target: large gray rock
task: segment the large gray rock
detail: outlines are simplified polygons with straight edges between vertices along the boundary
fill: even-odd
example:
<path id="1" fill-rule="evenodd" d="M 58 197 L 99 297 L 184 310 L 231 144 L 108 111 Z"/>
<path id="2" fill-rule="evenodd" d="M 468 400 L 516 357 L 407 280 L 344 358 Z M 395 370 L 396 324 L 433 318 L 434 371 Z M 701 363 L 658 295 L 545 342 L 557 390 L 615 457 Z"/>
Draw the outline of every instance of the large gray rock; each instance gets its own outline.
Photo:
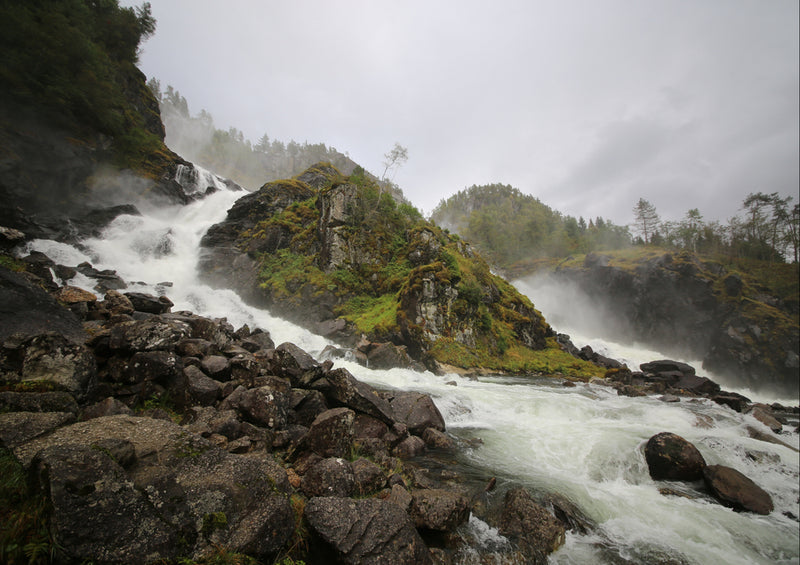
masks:
<path id="1" fill-rule="evenodd" d="M 83 345 L 72 343 L 60 335 L 48 333 L 32 337 L 22 342 L 15 348 L 22 360 L 18 367 L 12 367 L 18 371 L 21 382 L 50 384 L 67 391 L 81 399 L 88 395 L 97 383 L 97 369 L 95 359 L 91 352 Z"/>
<path id="2" fill-rule="evenodd" d="M 706 465 L 704 458 L 694 445 L 678 435 L 667 432 L 662 432 L 650 438 L 645 447 L 644 453 L 651 477 L 655 480 L 673 480 L 692 481 L 701 480 L 703 476 L 703 470 Z"/>
<path id="3" fill-rule="evenodd" d="M 430 565 L 432 561 L 430 553 L 411 522 L 408 514 L 393 502 L 375 499 L 356 500 L 336 497 L 319 497 L 310 499 L 305 508 L 305 516 L 312 531 L 334 549 L 341 562 L 350 565 Z"/>

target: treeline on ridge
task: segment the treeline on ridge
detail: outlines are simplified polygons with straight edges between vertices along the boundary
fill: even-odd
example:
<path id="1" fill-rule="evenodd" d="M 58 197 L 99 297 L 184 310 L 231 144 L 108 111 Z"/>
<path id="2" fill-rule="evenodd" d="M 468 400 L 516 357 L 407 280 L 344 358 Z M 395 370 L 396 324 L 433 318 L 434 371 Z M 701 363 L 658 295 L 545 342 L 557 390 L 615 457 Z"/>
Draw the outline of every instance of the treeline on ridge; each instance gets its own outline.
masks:
<path id="1" fill-rule="evenodd" d="M 541 259 L 558 259 L 574 254 L 623 249 L 635 245 L 653 245 L 675 250 L 685 250 L 725 258 L 729 261 L 752 260 L 774 263 L 797 262 L 800 219 L 800 205 L 791 206 L 791 197 L 780 198 L 777 194 L 751 193 L 742 203 L 743 216 L 734 216 L 727 224 L 705 221 L 698 209 L 692 209 L 679 221 L 662 221 L 653 205 L 641 198 L 634 207 L 635 221 L 631 226 L 620 226 L 600 217 L 588 221 L 563 214 L 548 207 L 536 198 L 508 185 L 491 184 L 469 187 L 440 202 L 432 213 L 430 220 L 457 233 L 475 245 L 498 267 L 509 269 Z"/>
<path id="2" fill-rule="evenodd" d="M 631 235 L 628 227 L 615 225 L 611 221 L 598 217 L 587 221 L 582 217 L 577 219 L 552 209 L 534 197 L 523 193 L 519 189 L 503 184 L 474 185 L 455 194 L 439 203 L 431 214 L 431 220 L 441 226 L 455 232 L 475 245 L 498 266 L 507 267 L 519 261 L 535 258 L 563 257 L 573 253 L 584 253 L 595 250 L 612 249 L 629 246 L 631 242 Z"/>

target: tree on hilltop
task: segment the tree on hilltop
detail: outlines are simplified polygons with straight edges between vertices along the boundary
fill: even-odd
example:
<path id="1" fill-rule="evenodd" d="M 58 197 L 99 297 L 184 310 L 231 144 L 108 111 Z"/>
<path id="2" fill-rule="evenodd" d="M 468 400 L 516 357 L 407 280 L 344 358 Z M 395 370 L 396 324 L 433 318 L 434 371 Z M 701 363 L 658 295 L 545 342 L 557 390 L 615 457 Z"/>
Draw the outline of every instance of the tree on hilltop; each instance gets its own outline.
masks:
<path id="1" fill-rule="evenodd" d="M 648 245 L 656 231 L 660 220 L 659 215 L 657 214 L 655 206 L 641 197 L 633 209 L 635 216 L 634 226 L 635 230 L 643 236 L 644 244 Z"/>

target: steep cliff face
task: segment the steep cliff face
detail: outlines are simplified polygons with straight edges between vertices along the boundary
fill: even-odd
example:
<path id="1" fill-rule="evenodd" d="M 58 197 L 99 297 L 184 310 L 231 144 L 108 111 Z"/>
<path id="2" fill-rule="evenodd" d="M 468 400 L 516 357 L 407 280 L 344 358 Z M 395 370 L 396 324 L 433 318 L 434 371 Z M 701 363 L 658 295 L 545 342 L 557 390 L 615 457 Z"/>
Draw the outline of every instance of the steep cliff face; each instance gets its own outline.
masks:
<path id="1" fill-rule="evenodd" d="M 186 203 L 207 188 L 188 181 L 193 166 L 163 145 L 165 135 L 157 101 L 147 87 L 145 77 L 135 65 L 135 53 L 141 35 L 152 31 L 150 17 L 138 17 L 133 9 L 119 7 L 116 2 L 47 2 L 36 3 L 6 3 L 0 9 L 0 45 L 5 56 L 0 60 L 0 199 L 7 204 L 0 208 L 0 225 L 21 230 L 29 237 L 50 237 L 66 239 L 80 235 L 81 218 L 94 209 L 110 207 L 146 199 L 157 205 Z"/>
<path id="2" fill-rule="evenodd" d="M 202 276 L 212 283 L 236 289 L 246 299 L 345 344 L 353 345 L 363 336 L 374 342 L 390 342 L 405 349 L 412 358 L 431 364 L 434 360 L 465 366 L 510 367 L 508 352 L 518 353 L 516 370 L 525 370 L 525 361 L 519 361 L 520 350 L 535 351 L 549 347 L 550 328 L 532 304 L 502 279 L 491 274 L 488 266 L 466 243 L 425 222 L 413 207 L 399 203 L 357 174 L 346 178 L 328 164 L 318 164 L 294 179 L 267 183 L 257 192 L 240 199 L 229 212 L 226 221 L 211 228 L 203 240 Z"/>
<path id="3" fill-rule="evenodd" d="M 556 269 L 554 276 L 563 282 L 575 283 L 593 299 L 605 305 L 625 322 L 618 337 L 665 348 L 676 353 L 690 354 L 701 358 L 706 370 L 738 379 L 741 384 L 755 388 L 771 387 L 797 395 L 800 365 L 798 323 L 796 305 L 783 302 L 742 274 L 731 271 L 720 263 L 702 260 L 690 253 L 654 253 L 632 262 L 615 256 L 588 255 L 582 263 L 567 263 Z"/>

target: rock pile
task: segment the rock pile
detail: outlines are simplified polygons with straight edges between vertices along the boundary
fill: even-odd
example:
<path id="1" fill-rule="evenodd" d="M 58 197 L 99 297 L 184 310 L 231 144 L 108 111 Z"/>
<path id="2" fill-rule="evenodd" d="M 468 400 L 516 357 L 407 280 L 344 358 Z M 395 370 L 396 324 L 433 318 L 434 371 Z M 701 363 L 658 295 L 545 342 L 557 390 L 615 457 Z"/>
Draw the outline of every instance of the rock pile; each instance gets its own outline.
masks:
<path id="1" fill-rule="evenodd" d="M 426 469 L 409 460 L 430 450 L 452 450 L 456 445 L 430 396 L 413 392 L 376 390 L 329 361 L 321 363 L 290 342 L 275 346 L 268 332 L 246 327 L 235 329 L 225 320 L 201 317 L 185 311 L 173 312 L 167 298 L 107 290 L 102 300 L 81 289 L 55 288 L 61 304 L 23 275 L 1 269 L 0 300 L 19 294 L 26 300 L 3 300 L 0 358 L 0 455 L 18 465 L 30 485 L 28 496 L 42 500 L 54 550 L 65 561 L 144 563 L 207 559 L 216 552 L 244 553 L 266 563 L 287 555 L 313 563 L 444 563 L 465 544 L 455 532 L 467 521 L 476 498 L 459 474 L 440 468 Z M 563 542 L 564 526 L 523 491 L 497 511 L 497 525 L 504 524 L 510 538 L 508 556 L 533 551 L 543 559 Z M 520 526 L 526 515 L 536 515 L 547 531 Z"/>

